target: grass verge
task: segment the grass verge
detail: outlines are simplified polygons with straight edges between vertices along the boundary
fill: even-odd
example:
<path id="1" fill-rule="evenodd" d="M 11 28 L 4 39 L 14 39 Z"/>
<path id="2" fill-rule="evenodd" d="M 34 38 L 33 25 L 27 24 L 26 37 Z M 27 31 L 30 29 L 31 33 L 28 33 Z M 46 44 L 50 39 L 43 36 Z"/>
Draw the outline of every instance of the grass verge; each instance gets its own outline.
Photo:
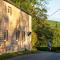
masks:
<path id="1" fill-rule="evenodd" d="M 20 51 L 11 53 L 7 53 L 0 55 L 0 60 L 5 60 L 13 57 L 20 56 L 24 55 L 33 54 L 37 53 L 37 50 L 33 50 L 29 51 L 30 50 L 26 50 L 24 51 Z"/>

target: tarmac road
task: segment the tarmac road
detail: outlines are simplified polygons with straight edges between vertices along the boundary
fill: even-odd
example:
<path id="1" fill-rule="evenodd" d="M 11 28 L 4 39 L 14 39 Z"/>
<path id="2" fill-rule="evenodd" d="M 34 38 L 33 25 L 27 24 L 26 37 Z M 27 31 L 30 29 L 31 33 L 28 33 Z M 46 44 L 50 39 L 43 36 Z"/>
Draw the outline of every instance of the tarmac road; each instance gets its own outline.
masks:
<path id="1" fill-rule="evenodd" d="M 56 53 L 48 52 L 40 52 L 36 54 L 27 55 L 14 57 L 10 59 L 7 60 L 60 60 L 60 53 Z"/>

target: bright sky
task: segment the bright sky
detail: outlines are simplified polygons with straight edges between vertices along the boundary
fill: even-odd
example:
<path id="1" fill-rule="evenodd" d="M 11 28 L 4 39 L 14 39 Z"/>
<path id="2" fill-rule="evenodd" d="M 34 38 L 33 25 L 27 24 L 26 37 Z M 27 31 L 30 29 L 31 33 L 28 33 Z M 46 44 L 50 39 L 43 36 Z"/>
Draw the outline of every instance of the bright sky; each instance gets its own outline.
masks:
<path id="1" fill-rule="evenodd" d="M 47 14 L 51 16 L 48 16 L 48 18 L 50 20 L 60 21 L 60 10 L 59 10 L 60 9 L 60 0 L 51 0 L 49 1 L 48 5 L 47 5 L 48 13 Z M 55 14 L 52 13 L 56 12 Z M 57 10 L 58 12 L 56 12 Z M 53 14 L 53 15 L 52 14 Z"/>

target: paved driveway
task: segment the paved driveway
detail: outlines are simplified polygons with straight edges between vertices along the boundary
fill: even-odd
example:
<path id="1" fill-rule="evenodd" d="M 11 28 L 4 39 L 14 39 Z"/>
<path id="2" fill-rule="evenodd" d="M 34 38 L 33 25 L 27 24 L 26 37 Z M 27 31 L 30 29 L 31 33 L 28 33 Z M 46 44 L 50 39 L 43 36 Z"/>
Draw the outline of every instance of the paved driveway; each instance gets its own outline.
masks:
<path id="1" fill-rule="evenodd" d="M 19 56 L 9 59 L 7 60 L 60 60 L 60 53 L 56 53 L 46 52 L 39 52 L 41 53 L 29 55 Z"/>

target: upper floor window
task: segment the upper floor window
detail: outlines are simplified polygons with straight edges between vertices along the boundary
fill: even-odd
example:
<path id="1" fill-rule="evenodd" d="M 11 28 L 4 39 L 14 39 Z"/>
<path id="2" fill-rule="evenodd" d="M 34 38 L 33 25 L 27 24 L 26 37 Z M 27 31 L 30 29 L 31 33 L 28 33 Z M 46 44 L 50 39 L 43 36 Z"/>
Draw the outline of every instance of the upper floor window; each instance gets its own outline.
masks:
<path id="1" fill-rule="evenodd" d="M 12 14 L 12 8 L 8 6 L 8 12 L 11 16 Z"/>

